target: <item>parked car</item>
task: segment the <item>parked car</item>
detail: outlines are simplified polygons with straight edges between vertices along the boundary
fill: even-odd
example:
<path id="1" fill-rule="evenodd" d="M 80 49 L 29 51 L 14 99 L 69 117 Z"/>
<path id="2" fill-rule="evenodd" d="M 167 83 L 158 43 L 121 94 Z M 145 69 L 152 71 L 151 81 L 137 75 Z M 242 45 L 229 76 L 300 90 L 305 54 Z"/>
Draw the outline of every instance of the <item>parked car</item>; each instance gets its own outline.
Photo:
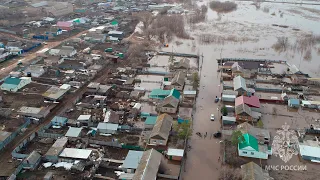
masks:
<path id="1" fill-rule="evenodd" d="M 221 133 L 219 130 L 218 132 L 214 133 L 214 137 L 216 138 L 220 138 L 222 134 Z"/>
<path id="2" fill-rule="evenodd" d="M 216 120 L 215 119 L 215 118 L 214 114 L 211 114 L 210 119 L 212 121 Z"/>

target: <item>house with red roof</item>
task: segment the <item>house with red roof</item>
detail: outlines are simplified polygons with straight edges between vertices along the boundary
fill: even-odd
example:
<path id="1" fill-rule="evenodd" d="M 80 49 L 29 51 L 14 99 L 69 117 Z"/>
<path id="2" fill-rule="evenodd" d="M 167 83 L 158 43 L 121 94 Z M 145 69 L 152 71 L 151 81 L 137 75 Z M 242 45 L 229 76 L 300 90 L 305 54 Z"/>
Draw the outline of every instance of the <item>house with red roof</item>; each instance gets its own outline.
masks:
<path id="1" fill-rule="evenodd" d="M 259 98 L 256 96 L 240 96 L 235 99 L 235 107 L 236 107 L 240 105 L 244 104 L 250 107 L 252 111 L 259 112 L 260 112 L 260 107 L 261 107 Z"/>
<path id="2" fill-rule="evenodd" d="M 70 22 L 58 21 L 56 26 L 61 29 L 64 30 L 70 31 L 71 30 L 75 27 L 73 27 L 73 22 Z"/>

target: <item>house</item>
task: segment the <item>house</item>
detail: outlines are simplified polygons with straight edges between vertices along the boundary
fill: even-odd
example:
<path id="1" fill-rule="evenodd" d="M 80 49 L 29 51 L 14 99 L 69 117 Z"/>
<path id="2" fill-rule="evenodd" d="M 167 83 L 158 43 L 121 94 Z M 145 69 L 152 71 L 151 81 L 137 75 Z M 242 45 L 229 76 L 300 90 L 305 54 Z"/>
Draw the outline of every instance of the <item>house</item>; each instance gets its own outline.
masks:
<path id="1" fill-rule="evenodd" d="M 120 40 L 124 38 L 124 32 L 120 31 L 109 31 L 108 34 L 109 36 L 114 37 L 120 39 Z"/>
<path id="2" fill-rule="evenodd" d="M 242 105 L 239 105 L 235 107 L 236 119 L 242 121 L 253 121 L 252 113 L 251 109 L 248 105 L 244 104 L 240 104 Z"/>
<path id="3" fill-rule="evenodd" d="M 31 83 L 31 77 L 23 77 L 19 78 L 13 77 L 10 77 L 6 78 L 0 88 L 1 88 L 1 90 L 5 91 L 16 92 L 23 88 L 25 86 Z"/>
<path id="4" fill-rule="evenodd" d="M 68 142 L 68 138 L 66 137 L 60 137 L 62 138 L 58 138 L 48 151 L 46 153 L 44 156 L 45 160 L 55 163 L 58 162 L 58 157 L 59 155 L 63 150 L 66 146 Z"/>
<path id="5" fill-rule="evenodd" d="M 249 162 L 249 163 L 242 165 L 241 166 L 241 172 L 242 180 L 274 180 L 273 178 L 269 176 L 269 173 L 260 167 L 260 166 L 253 162 Z"/>
<path id="6" fill-rule="evenodd" d="M 33 77 L 39 77 L 43 75 L 46 71 L 42 65 L 31 65 L 27 67 L 24 71 L 24 73 L 26 76 L 30 74 L 32 78 Z"/>
<path id="7" fill-rule="evenodd" d="M 270 141 L 270 132 L 268 130 L 260 128 L 253 127 L 252 125 L 247 122 L 245 122 L 243 123 L 238 125 L 237 128 L 239 130 L 244 134 L 248 133 L 249 134 L 253 136 L 257 139 L 259 144 L 268 144 Z"/>
<path id="8" fill-rule="evenodd" d="M 261 159 L 268 159 L 268 155 L 272 153 L 271 148 L 266 145 L 259 145 L 257 139 L 251 135 L 247 133 L 245 134 L 243 134 L 244 140 L 244 141 L 238 144 L 238 152 L 239 156 L 246 157 L 256 158 Z"/>
<path id="9" fill-rule="evenodd" d="M 59 87 L 53 86 L 50 88 L 44 93 L 42 95 L 45 99 L 54 101 L 61 100 L 66 93 L 71 89 L 71 86 L 68 84 L 64 84 Z"/>
<path id="10" fill-rule="evenodd" d="M 107 123 L 119 124 L 120 116 L 115 112 L 111 110 L 108 110 L 105 115 L 104 122 Z"/>
<path id="11" fill-rule="evenodd" d="M 44 118 L 50 113 L 50 109 L 52 108 L 48 107 L 42 107 L 38 108 L 36 107 L 32 107 L 22 106 L 18 111 L 17 113 L 20 115 L 27 117 L 30 117 L 34 119 L 34 120 L 38 120 Z"/>
<path id="12" fill-rule="evenodd" d="M 173 123 L 173 119 L 170 115 L 166 114 L 162 114 L 157 117 L 156 123 L 149 137 L 149 144 L 157 146 L 158 145 L 165 146 L 167 143 L 171 129 L 172 123 Z"/>
<path id="13" fill-rule="evenodd" d="M 134 173 L 135 171 L 138 167 L 144 152 L 143 151 L 139 151 L 129 150 L 129 151 L 124 161 L 124 162 L 121 167 L 124 172 L 130 173 Z"/>
<path id="14" fill-rule="evenodd" d="M 168 96 L 169 96 L 172 90 L 155 89 L 154 89 L 153 89 L 149 95 L 149 98 L 154 99 L 163 99 Z M 172 89 L 174 90 L 172 91 L 178 91 L 176 90 Z"/>
<path id="15" fill-rule="evenodd" d="M 235 106 L 238 106 L 244 104 L 249 106 L 252 111 L 260 112 L 260 105 L 261 107 L 259 99 L 257 96 L 253 96 L 247 97 L 249 96 L 242 96 L 244 95 L 237 97 L 235 100 Z"/>
<path id="16" fill-rule="evenodd" d="M 300 100 L 298 99 L 289 99 L 288 102 L 288 106 L 292 108 L 299 108 L 300 106 Z"/>
<path id="17" fill-rule="evenodd" d="M 91 115 L 80 115 L 77 120 L 80 124 L 86 126 L 90 126 L 92 123 Z"/>
<path id="18" fill-rule="evenodd" d="M 110 134 L 116 134 L 117 130 L 119 126 L 118 124 L 106 123 L 104 123 L 100 122 L 97 127 L 97 129 L 99 133 Z"/>
<path id="19" fill-rule="evenodd" d="M 184 87 L 186 75 L 184 72 L 178 71 L 180 72 L 177 72 L 171 82 L 171 88 L 173 88 L 179 91 L 182 91 Z"/>
<path id="20" fill-rule="evenodd" d="M 299 144 L 299 152 L 301 156 L 303 159 L 308 161 L 315 162 L 319 163 L 320 161 L 320 148 L 319 144 L 318 146 L 313 146 L 309 145 Z"/>
<path id="21" fill-rule="evenodd" d="M 65 30 L 69 31 L 73 29 L 74 28 L 73 23 L 74 22 L 68 22 L 58 21 L 56 25 L 57 27 L 63 30 Z"/>
<path id="22" fill-rule="evenodd" d="M 176 113 L 178 108 L 179 100 L 180 99 L 178 99 L 173 96 L 169 96 L 167 97 L 158 104 L 157 107 L 158 111 L 164 113 Z"/>
<path id="23" fill-rule="evenodd" d="M 87 86 L 87 93 L 90 94 L 96 94 L 100 88 L 100 83 L 92 82 Z"/>
<path id="24" fill-rule="evenodd" d="M 190 60 L 186 58 L 182 58 L 178 63 L 174 65 L 174 69 L 187 70 L 190 68 Z"/>
<path id="25" fill-rule="evenodd" d="M 105 34 L 95 33 L 97 32 L 88 32 L 85 37 L 84 40 L 87 41 L 94 43 L 102 43 L 106 41 L 107 37 Z"/>
<path id="26" fill-rule="evenodd" d="M 150 150 L 144 152 L 141 159 L 139 164 L 132 179 L 133 180 L 153 180 L 157 179 L 159 168 L 161 162 L 162 156 L 159 152 L 154 149 L 150 149 Z"/>
<path id="27" fill-rule="evenodd" d="M 157 116 L 147 116 L 146 121 L 144 123 L 144 129 L 153 129 L 154 125 L 155 125 L 157 120 Z"/>
<path id="28" fill-rule="evenodd" d="M 33 170 L 37 168 L 41 160 L 41 155 L 36 151 L 32 151 L 29 156 L 25 159 L 24 159 L 22 163 L 23 169 Z"/>
<path id="29" fill-rule="evenodd" d="M 235 62 L 232 66 L 232 75 L 233 77 L 240 76 L 247 78 L 251 78 L 255 76 L 258 72 L 260 67 L 261 67 L 260 62 L 247 62 L 244 61 L 240 62 Z"/>
<path id="30" fill-rule="evenodd" d="M 189 108 L 181 107 L 179 108 L 178 119 L 178 123 L 189 122 L 191 119 L 192 121 L 192 108 Z"/>
<path id="31" fill-rule="evenodd" d="M 86 149 L 67 148 L 66 148 L 60 153 L 59 157 L 63 160 L 61 161 L 68 160 L 73 160 L 71 161 L 78 160 L 85 160 L 89 159 L 90 156 L 92 152 L 92 150 Z"/>
<path id="32" fill-rule="evenodd" d="M 55 116 L 51 121 L 52 126 L 66 126 L 66 124 L 68 120 L 68 118 L 59 116 Z"/>
<path id="33" fill-rule="evenodd" d="M 63 59 L 63 60 L 59 62 L 58 68 L 60 69 L 67 70 L 81 70 L 86 69 L 84 68 L 88 65 L 82 61 L 77 60 Z"/>
<path id="34" fill-rule="evenodd" d="M 99 90 L 98 88 L 97 94 L 102 95 L 109 95 L 109 94 L 112 90 L 112 86 L 106 85 L 99 85 Z"/>
<path id="35" fill-rule="evenodd" d="M 167 152 L 165 153 L 167 158 L 170 160 L 182 161 L 182 159 L 184 155 L 184 151 L 185 150 L 181 149 L 168 148 Z"/>
<path id="36" fill-rule="evenodd" d="M 82 129 L 82 128 L 69 127 L 69 129 L 65 135 L 67 137 L 74 138 L 78 138 L 80 136 Z"/>
<path id="37" fill-rule="evenodd" d="M 247 87 L 246 88 L 246 83 L 245 79 L 240 76 L 237 76 L 233 79 L 234 91 L 237 91 L 238 93 L 238 95 L 246 95 Z"/>
<path id="38" fill-rule="evenodd" d="M 65 58 L 69 57 L 72 57 L 77 54 L 77 50 L 72 46 L 63 46 L 59 49 L 51 49 L 49 52 L 50 55 L 54 56 L 67 57 Z"/>

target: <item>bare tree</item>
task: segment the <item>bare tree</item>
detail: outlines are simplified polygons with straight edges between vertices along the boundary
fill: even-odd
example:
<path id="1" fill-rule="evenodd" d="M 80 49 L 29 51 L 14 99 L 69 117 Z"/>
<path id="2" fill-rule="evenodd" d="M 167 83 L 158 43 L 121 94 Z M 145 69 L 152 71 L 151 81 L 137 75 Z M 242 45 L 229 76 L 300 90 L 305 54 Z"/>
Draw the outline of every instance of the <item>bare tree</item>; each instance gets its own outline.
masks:
<path id="1" fill-rule="evenodd" d="M 152 22 L 154 19 L 153 15 L 151 14 L 153 13 L 147 12 L 140 12 L 134 15 L 137 17 L 138 17 L 138 18 L 143 24 L 143 29 L 146 30 Z"/>

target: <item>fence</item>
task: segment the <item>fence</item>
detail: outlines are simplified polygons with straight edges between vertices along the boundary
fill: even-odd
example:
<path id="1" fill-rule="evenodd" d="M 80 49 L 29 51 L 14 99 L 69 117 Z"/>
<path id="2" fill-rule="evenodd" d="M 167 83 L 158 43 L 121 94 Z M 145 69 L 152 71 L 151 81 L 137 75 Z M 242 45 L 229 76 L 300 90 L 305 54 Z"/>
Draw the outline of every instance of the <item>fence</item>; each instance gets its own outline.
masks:
<path id="1" fill-rule="evenodd" d="M 31 122 L 32 121 L 28 120 L 14 132 L 8 137 L 3 141 L 0 143 L 0 150 L 1 150 L 8 144 L 19 134 L 22 129 L 27 127 Z"/>
<path id="2" fill-rule="evenodd" d="M 88 142 L 90 144 L 95 144 L 99 145 L 108 146 L 122 148 L 121 144 L 120 144 L 117 142 L 111 142 L 101 141 L 89 139 Z"/>
<path id="3" fill-rule="evenodd" d="M 26 139 L 21 143 L 13 150 L 11 154 L 13 155 L 11 156 L 18 159 L 22 159 L 27 157 L 28 155 L 29 157 L 29 154 L 25 154 L 17 153 L 23 148 L 31 141 L 35 138 L 35 133 L 34 133 L 32 134 L 31 134 L 29 138 Z"/>
<path id="4" fill-rule="evenodd" d="M 39 137 L 52 138 L 57 139 L 64 136 L 65 135 L 60 134 L 48 133 L 45 132 L 45 130 L 50 128 L 52 124 L 50 123 L 52 122 L 49 123 L 46 125 L 42 127 L 41 128 L 37 133 Z"/>
<path id="5" fill-rule="evenodd" d="M 124 149 L 134 150 L 139 151 L 144 151 L 144 149 L 143 148 L 139 146 L 129 145 L 123 144 L 122 147 Z"/>
<path id="6" fill-rule="evenodd" d="M 12 31 L 0 28 L 0 32 L 3 32 L 13 34 L 18 34 L 14 31 Z"/>

